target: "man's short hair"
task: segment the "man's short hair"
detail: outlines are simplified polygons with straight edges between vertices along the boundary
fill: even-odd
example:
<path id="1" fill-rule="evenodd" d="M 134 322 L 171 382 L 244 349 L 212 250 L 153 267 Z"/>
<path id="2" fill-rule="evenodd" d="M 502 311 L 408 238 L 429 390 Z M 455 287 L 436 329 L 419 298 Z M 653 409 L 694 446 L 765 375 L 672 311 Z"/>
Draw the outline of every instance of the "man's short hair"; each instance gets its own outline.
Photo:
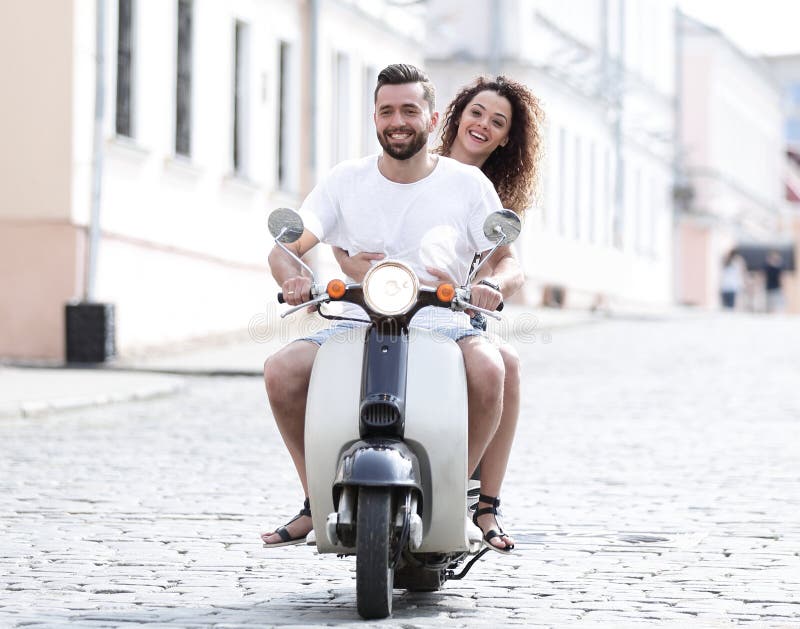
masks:
<path id="1" fill-rule="evenodd" d="M 379 73 L 374 94 L 374 102 L 377 102 L 377 95 L 380 88 L 385 85 L 399 85 L 411 83 L 421 83 L 423 90 L 425 99 L 429 106 L 430 112 L 433 113 L 435 109 L 435 87 L 426 73 L 418 68 L 410 64 L 391 64 L 385 68 Z"/>

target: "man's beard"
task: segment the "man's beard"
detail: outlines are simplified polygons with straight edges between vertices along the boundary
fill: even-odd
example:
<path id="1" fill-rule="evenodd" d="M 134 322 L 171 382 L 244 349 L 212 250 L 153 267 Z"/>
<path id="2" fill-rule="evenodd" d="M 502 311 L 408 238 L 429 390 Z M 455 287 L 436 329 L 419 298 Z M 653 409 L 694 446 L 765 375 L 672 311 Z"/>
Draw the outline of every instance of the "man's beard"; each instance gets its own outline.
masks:
<path id="1" fill-rule="evenodd" d="M 391 145 L 389 139 L 385 136 L 399 129 L 394 129 L 386 130 L 383 134 L 377 133 L 378 140 L 385 153 L 389 156 L 397 160 L 405 160 L 409 159 L 418 153 L 421 149 L 427 145 L 429 134 L 425 132 L 416 132 L 413 137 L 411 142 L 407 144 L 402 148 L 395 149 Z"/>

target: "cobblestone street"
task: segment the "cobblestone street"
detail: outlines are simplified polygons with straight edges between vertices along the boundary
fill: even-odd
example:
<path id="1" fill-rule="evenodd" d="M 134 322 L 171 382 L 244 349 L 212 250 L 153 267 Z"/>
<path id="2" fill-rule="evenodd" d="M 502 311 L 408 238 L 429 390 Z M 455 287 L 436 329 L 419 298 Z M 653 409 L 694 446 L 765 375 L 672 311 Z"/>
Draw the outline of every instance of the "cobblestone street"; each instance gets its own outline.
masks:
<path id="1" fill-rule="evenodd" d="M 800 619 L 800 327 L 796 319 L 751 316 L 683 315 L 670 319 L 610 320 L 561 330 L 516 344 L 523 358 L 526 399 L 503 497 L 506 528 L 519 540 L 512 558 L 490 553 L 463 581 L 451 582 L 435 594 L 395 593 L 394 617 L 376 624 L 388 627 L 463 627 L 516 625 L 534 627 L 799 627 Z M 318 556 L 310 546 L 263 550 L 258 534 L 286 521 L 301 508 L 302 495 L 270 414 L 259 378 L 196 378 L 180 393 L 159 399 L 65 412 L 37 418 L 0 418 L 0 626 L 99 627 L 142 624 L 171 627 L 362 626 L 355 609 L 355 559 Z"/>

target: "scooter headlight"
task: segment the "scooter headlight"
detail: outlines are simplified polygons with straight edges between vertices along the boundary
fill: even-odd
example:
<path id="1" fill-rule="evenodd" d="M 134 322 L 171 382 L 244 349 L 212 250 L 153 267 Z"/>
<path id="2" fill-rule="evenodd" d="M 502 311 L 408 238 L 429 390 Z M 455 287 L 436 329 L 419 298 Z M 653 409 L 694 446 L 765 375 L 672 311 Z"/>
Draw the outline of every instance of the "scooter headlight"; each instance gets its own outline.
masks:
<path id="1" fill-rule="evenodd" d="M 404 264 L 393 261 L 387 261 L 376 265 L 369 270 L 362 283 L 362 288 L 365 302 L 370 309 L 382 315 L 389 316 L 401 315 L 409 311 L 417 301 L 419 289 L 419 281 L 413 270 Z"/>

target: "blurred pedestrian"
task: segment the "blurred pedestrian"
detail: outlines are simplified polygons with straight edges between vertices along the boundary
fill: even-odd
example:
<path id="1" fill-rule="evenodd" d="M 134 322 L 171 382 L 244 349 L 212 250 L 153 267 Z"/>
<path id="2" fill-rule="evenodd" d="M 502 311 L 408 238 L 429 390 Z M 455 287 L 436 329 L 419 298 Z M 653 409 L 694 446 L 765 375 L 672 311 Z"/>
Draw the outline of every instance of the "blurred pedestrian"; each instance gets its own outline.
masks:
<path id="1" fill-rule="evenodd" d="M 742 260 L 734 248 L 725 257 L 721 274 L 720 283 L 720 289 L 723 308 L 731 310 L 735 309 L 737 297 L 743 286 L 743 275 Z"/>
<path id="2" fill-rule="evenodd" d="M 765 283 L 767 312 L 773 313 L 782 311 L 784 303 L 781 282 L 781 278 L 783 267 L 783 256 L 777 251 L 772 249 L 767 256 L 765 268 Z"/>

